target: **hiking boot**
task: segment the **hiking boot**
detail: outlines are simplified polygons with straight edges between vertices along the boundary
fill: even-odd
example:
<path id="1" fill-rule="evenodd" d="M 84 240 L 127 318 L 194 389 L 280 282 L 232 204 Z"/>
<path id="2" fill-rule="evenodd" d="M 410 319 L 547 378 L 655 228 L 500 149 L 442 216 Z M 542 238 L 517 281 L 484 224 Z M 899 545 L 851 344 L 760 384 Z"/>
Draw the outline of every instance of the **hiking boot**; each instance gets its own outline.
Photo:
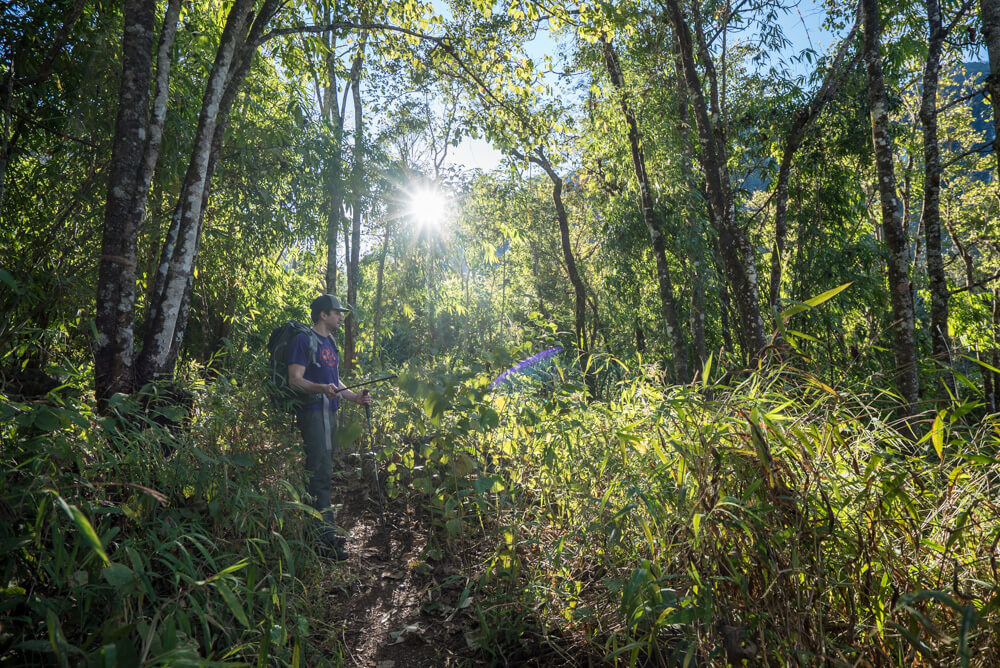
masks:
<path id="1" fill-rule="evenodd" d="M 317 550 L 320 555 L 335 561 L 343 561 L 348 559 L 348 555 L 345 544 L 345 539 L 340 536 L 321 539 L 318 543 Z"/>

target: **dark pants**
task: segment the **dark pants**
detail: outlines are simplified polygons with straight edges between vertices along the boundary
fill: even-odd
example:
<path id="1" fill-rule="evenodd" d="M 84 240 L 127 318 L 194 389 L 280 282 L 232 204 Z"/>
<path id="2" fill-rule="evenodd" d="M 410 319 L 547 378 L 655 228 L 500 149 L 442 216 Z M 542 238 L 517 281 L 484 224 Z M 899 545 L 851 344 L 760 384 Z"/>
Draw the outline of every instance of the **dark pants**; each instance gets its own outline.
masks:
<path id="1" fill-rule="evenodd" d="M 303 410 L 298 411 L 297 421 L 304 443 L 305 465 L 308 476 L 307 491 L 311 498 L 311 505 L 322 514 L 318 537 L 321 542 L 331 542 L 337 537 L 331 500 L 332 453 L 336 448 L 336 412 L 321 410 Z M 324 413 L 328 423 L 324 425 Z"/>

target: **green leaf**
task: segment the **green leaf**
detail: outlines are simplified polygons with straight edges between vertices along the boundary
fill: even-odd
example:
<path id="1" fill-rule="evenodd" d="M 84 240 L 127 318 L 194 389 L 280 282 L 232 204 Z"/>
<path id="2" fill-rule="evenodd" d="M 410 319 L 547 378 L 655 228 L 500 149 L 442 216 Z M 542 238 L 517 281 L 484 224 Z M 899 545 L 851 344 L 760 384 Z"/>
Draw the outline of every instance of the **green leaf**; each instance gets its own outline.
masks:
<path id="1" fill-rule="evenodd" d="M 135 573 L 128 567 L 122 564 L 113 562 L 102 570 L 102 575 L 107 582 L 115 588 L 119 588 L 123 587 L 135 579 Z"/>
<path id="2" fill-rule="evenodd" d="M 216 587 L 222 595 L 230 609 L 236 618 L 244 627 L 249 628 L 250 624 L 246 613 L 241 604 L 232 590 L 224 581 L 220 580 L 214 583 Z"/>
<path id="3" fill-rule="evenodd" d="M 962 357 L 981 366 L 986 369 L 995 373 L 1000 374 L 1000 370 L 993 366 L 987 363 L 975 358 L 970 357 L 966 355 L 962 355 Z"/>
<path id="4" fill-rule="evenodd" d="M 74 505 L 69 505 L 57 494 L 53 492 L 58 502 L 65 512 L 74 522 L 85 538 L 106 565 L 111 563 L 96 532 L 88 519 L 82 511 Z"/>
<path id="5" fill-rule="evenodd" d="M 943 453 L 944 441 L 944 422 L 943 420 L 944 410 L 940 410 L 935 418 L 931 431 L 931 438 L 934 448 L 940 459 L 942 462 L 944 459 Z"/>
<path id="6" fill-rule="evenodd" d="M 854 282 L 848 282 L 830 290 L 824 292 L 803 302 L 796 304 L 780 313 L 781 319 L 787 319 L 796 314 L 815 307 L 827 301 L 852 285 Z"/>
<path id="7" fill-rule="evenodd" d="M 21 290 L 20 286 L 14 277 L 8 272 L 6 270 L 0 269 L 0 281 L 7 285 L 15 294 L 21 294 Z"/>
<path id="8" fill-rule="evenodd" d="M 446 521 L 446 530 L 450 538 L 451 537 L 456 537 L 461 535 L 463 530 L 463 523 L 461 518 L 452 518 Z"/>
<path id="9" fill-rule="evenodd" d="M 34 414 L 33 422 L 33 426 L 43 432 L 49 432 L 53 431 L 59 427 L 61 423 L 57 414 L 49 408 L 45 406 L 41 406 Z"/>
<path id="10" fill-rule="evenodd" d="M 977 613 L 974 605 L 970 605 L 965 607 L 960 625 L 959 638 L 959 650 L 960 664 L 962 668 L 966 668 L 970 665 L 971 655 L 969 644 L 969 636 L 977 621 Z"/>

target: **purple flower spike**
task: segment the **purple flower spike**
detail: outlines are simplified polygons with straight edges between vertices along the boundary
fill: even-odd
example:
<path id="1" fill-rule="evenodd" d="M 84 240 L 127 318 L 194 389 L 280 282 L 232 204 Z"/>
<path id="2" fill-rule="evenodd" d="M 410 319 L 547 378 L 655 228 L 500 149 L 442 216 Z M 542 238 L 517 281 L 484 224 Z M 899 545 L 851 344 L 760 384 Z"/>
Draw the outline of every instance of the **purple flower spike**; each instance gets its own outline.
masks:
<path id="1" fill-rule="evenodd" d="M 489 389 L 492 390 L 505 383 L 509 383 L 517 375 L 526 371 L 544 361 L 558 354 L 563 350 L 562 346 L 555 346 L 534 355 L 519 362 L 496 377 L 489 385 Z"/>

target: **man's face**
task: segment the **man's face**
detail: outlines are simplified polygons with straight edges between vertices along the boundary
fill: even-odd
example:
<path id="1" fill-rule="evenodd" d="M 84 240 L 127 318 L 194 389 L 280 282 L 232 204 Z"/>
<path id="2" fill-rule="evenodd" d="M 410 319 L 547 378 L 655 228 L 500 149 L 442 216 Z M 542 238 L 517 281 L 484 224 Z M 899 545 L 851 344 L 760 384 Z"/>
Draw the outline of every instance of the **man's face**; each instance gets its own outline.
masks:
<path id="1" fill-rule="evenodd" d="M 321 314 L 327 326 L 331 331 L 336 330 L 345 319 L 345 314 L 339 311 L 333 310 Z"/>

